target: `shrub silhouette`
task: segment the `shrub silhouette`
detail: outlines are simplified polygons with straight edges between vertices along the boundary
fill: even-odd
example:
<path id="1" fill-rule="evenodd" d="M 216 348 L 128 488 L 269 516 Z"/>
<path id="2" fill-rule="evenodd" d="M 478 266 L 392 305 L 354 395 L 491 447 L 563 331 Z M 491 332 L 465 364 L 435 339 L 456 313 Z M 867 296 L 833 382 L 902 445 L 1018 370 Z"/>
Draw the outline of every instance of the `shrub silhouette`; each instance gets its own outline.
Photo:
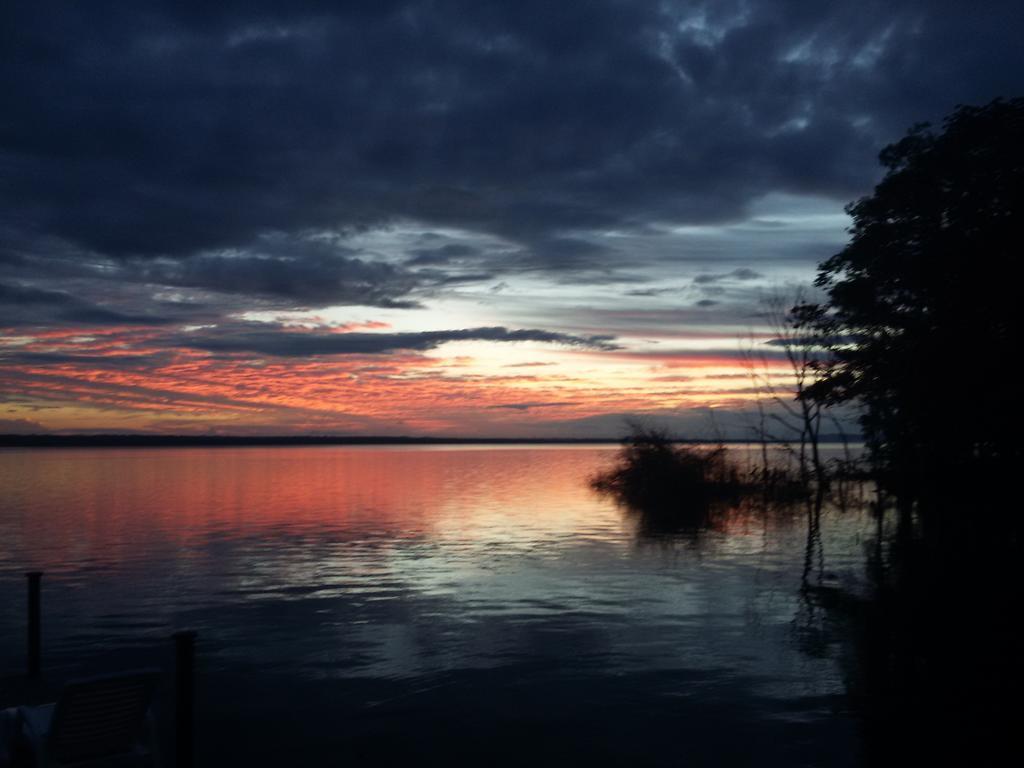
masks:
<path id="1" fill-rule="evenodd" d="M 594 477 L 590 483 L 597 490 L 611 495 L 628 507 L 649 514 L 678 516 L 697 520 L 707 513 L 712 502 L 736 497 L 745 484 L 735 466 L 729 460 L 724 446 L 709 448 L 676 445 L 665 432 L 656 429 L 634 426 L 633 432 L 624 442 L 616 466 Z"/>

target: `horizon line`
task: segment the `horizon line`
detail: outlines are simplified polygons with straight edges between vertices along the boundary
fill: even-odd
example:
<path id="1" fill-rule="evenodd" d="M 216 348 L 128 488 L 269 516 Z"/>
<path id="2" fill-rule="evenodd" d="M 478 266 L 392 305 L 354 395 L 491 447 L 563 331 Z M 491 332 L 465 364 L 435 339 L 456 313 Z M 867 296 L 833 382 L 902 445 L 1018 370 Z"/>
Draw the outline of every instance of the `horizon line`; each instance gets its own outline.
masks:
<path id="1" fill-rule="evenodd" d="M 126 433 L 74 433 L 66 434 L 35 433 L 31 434 L 0 434 L 0 447 L 147 447 L 203 445 L 212 446 L 277 445 L 458 445 L 485 444 L 620 444 L 628 440 L 628 436 L 616 437 L 518 437 L 414 436 L 406 435 L 394 436 L 372 435 L 363 436 L 343 435 L 209 435 Z M 794 442 L 782 439 L 720 438 L 714 439 L 673 436 L 668 439 L 674 443 L 709 444 L 781 444 Z M 824 435 L 819 438 L 820 443 L 842 442 L 841 435 Z M 846 437 L 848 442 L 860 442 L 861 436 Z"/>

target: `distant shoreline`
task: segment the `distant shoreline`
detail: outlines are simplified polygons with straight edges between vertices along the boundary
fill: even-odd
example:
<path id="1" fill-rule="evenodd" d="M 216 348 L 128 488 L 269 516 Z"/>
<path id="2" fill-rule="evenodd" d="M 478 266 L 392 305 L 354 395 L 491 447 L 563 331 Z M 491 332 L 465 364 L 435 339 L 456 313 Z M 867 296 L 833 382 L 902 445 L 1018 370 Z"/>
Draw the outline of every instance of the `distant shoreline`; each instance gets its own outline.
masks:
<path id="1" fill-rule="evenodd" d="M 337 445 L 361 446 L 478 445 L 558 445 L 621 444 L 624 438 L 613 437 L 593 438 L 485 438 L 389 436 L 240 436 L 184 435 L 97 434 L 63 435 L 9 435 L 0 435 L 0 448 L 35 447 L 112 447 L 215 447 Z M 725 444 L 753 444 L 759 441 L 744 439 L 716 440 L 676 438 L 673 442 L 684 444 L 703 444 L 721 442 Z M 822 436 L 820 443 L 842 442 L 838 436 Z M 852 436 L 849 440 L 854 445 L 861 440 Z M 781 444 L 787 441 L 773 440 L 770 444 Z"/>

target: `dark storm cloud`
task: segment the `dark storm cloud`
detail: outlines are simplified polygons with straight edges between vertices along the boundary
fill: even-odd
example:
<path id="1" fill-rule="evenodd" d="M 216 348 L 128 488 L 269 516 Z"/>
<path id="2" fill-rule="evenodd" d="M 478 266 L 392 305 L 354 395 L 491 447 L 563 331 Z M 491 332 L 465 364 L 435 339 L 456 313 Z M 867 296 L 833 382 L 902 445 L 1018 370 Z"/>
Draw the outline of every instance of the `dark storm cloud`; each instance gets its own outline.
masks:
<path id="1" fill-rule="evenodd" d="M 20 327 L 56 324 L 101 326 L 112 325 L 159 325 L 169 322 L 167 318 L 145 314 L 134 314 L 117 311 L 96 305 L 65 292 L 39 289 L 29 286 L 12 285 L 0 283 L 0 328 Z"/>
<path id="2" fill-rule="evenodd" d="M 768 339 L 764 343 L 772 346 L 789 348 L 822 349 L 853 344 L 863 342 L 865 337 L 853 335 L 829 335 L 820 337 L 808 336 L 797 336 L 790 338 L 778 338 Z"/>
<path id="3" fill-rule="evenodd" d="M 558 268 L 583 270 L 606 263 L 606 258 L 617 253 L 616 249 L 577 238 L 565 237 L 548 237 L 532 243 L 523 260 L 529 265 L 546 267 L 550 269 Z"/>
<path id="4" fill-rule="evenodd" d="M 694 278 L 693 283 L 701 285 L 705 285 L 728 280 L 744 281 L 761 279 L 764 275 L 750 268 L 738 268 L 728 273 L 716 274 L 701 274 Z"/>
<path id="5" fill-rule="evenodd" d="M 300 306 L 320 306 L 332 304 L 359 304 L 384 307 L 413 307 L 416 302 L 401 298 L 423 280 L 390 264 L 369 261 L 348 255 L 350 251 L 321 247 L 308 247 L 283 253 L 273 249 L 247 249 L 237 252 L 202 254 L 177 260 L 161 259 L 147 263 L 134 259 L 134 279 L 158 284 L 277 299 Z"/>
<path id="6" fill-rule="evenodd" d="M 412 252 L 412 256 L 407 263 L 414 266 L 425 265 L 431 266 L 438 265 L 445 265 L 479 255 L 479 249 L 464 244 L 453 243 L 433 248 L 417 249 Z"/>
<path id="7" fill-rule="evenodd" d="M 41 424 L 33 420 L 23 419 L 14 419 L 0 418 L 0 434 L 41 434 L 49 431 Z"/>
<path id="8" fill-rule="evenodd" d="M 79 365 L 99 369 L 128 370 L 145 369 L 165 364 L 171 360 L 170 353 L 109 355 L 72 354 L 52 352 L 35 352 L 16 349 L 0 351 L 0 361 L 12 365 Z"/>
<path id="9" fill-rule="evenodd" d="M 573 401 L 552 401 L 548 402 L 528 402 L 506 403 L 488 406 L 489 409 L 527 411 L 533 409 L 559 407 L 573 405 Z"/>
<path id="10" fill-rule="evenodd" d="M 514 247 L 476 247 L 461 243 L 451 243 L 441 246 L 414 250 L 405 264 L 410 267 L 426 267 L 415 272 L 417 276 L 435 276 L 433 270 L 449 269 L 457 274 L 460 270 L 475 269 L 488 271 L 469 273 L 481 276 L 475 279 L 485 279 L 504 274 L 544 272 L 559 280 L 567 280 L 566 273 L 570 273 L 572 282 L 594 284 L 608 281 L 609 267 L 625 262 L 620 251 L 599 243 L 572 237 L 520 236 L 520 243 Z M 616 274 L 616 279 L 622 278 L 628 283 L 629 275 Z"/>
<path id="11" fill-rule="evenodd" d="M 638 297 L 654 297 L 672 293 L 679 292 L 680 288 L 658 288 L 654 289 L 643 289 L 629 290 L 624 292 L 624 295 Z"/>
<path id="12" fill-rule="evenodd" d="M 926 0 L 825 3 L 796 0 L 709 3 L 620 1 L 388 2 L 36 2 L 13 0 L 0 8 L 0 83 L 8 106 L 0 120 L 0 186 L 3 238 L 17 242 L 23 269 L 44 269 L 37 257 L 63 242 L 69 258 L 127 262 L 126 279 L 303 302 L 410 306 L 417 281 L 407 270 L 372 263 L 361 254 L 307 250 L 288 256 L 263 253 L 260 238 L 275 232 L 294 239 L 309 231 L 354 232 L 406 218 L 487 233 L 513 244 L 513 251 L 485 259 L 471 271 L 488 275 L 498 268 L 602 273 L 628 264 L 630 254 L 593 244 L 584 233 L 643 229 L 653 222 L 723 222 L 743 216 L 752 201 L 769 192 L 824 195 L 841 202 L 867 191 L 876 176 L 874 153 L 915 121 L 940 117 L 958 102 L 979 102 L 1024 91 L 1020 0 L 991 0 L 982 10 L 970 3 Z M 440 247 L 411 254 L 416 266 L 468 265 L 476 255 Z"/>
<path id="13" fill-rule="evenodd" d="M 594 350 L 614 350 L 618 348 L 612 337 L 605 335 L 580 336 L 536 329 L 512 329 L 497 327 L 398 333 L 345 333 L 285 332 L 255 328 L 238 327 L 207 333 L 184 334 L 167 341 L 175 346 L 187 347 L 220 353 L 253 353 L 283 357 L 300 357 L 318 355 L 363 355 L 382 354 L 397 351 L 428 351 L 448 342 L 464 341 L 519 342 L 528 341 L 549 343 Z"/>

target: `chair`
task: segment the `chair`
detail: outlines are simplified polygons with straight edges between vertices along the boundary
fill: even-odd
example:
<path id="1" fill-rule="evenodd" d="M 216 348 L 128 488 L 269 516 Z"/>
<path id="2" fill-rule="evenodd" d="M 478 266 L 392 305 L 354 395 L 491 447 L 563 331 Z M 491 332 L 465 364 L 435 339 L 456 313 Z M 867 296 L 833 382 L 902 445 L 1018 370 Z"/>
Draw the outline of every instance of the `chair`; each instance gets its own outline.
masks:
<path id="1" fill-rule="evenodd" d="M 55 704 L 18 708 L 21 735 L 38 768 L 121 766 L 156 766 L 158 762 L 155 728 L 149 711 L 159 676 L 157 670 L 140 670 L 114 676 L 98 677 L 72 682 L 66 686 Z"/>

